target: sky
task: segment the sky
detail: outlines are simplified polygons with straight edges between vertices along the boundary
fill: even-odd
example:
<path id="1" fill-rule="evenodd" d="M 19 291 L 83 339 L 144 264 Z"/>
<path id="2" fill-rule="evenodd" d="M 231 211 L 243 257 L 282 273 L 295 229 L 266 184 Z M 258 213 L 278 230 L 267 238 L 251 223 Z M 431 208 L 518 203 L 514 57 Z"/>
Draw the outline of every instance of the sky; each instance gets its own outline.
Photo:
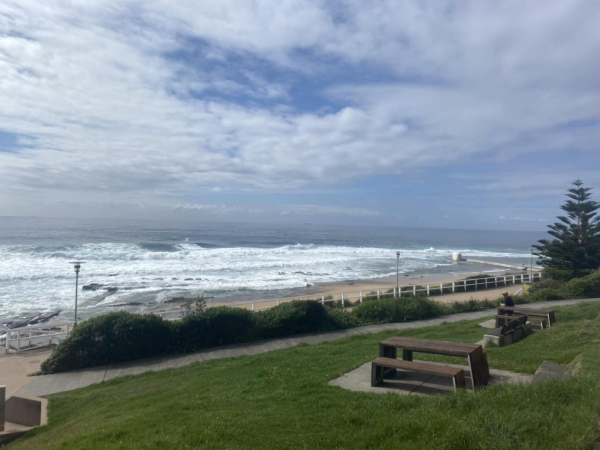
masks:
<path id="1" fill-rule="evenodd" d="M 1 1 L 0 6 L 0 215 L 339 224 L 519 230 L 541 230 L 559 214 L 565 191 L 578 177 L 600 197 L 600 3 L 594 0 L 355 1 L 165 0 Z"/>

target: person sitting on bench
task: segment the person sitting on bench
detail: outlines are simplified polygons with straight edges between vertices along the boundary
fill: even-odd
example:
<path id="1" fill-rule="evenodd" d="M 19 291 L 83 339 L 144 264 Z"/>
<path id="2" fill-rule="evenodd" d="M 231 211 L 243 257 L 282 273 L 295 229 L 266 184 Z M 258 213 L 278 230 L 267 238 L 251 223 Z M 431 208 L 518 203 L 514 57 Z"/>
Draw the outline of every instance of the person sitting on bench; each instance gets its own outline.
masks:
<path id="1" fill-rule="evenodd" d="M 510 307 L 514 307 L 515 306 L 514 301 L 507 291 L 502 294 L 504 298 L 504 302 L 500 304 L 501 307 L 506 306 Z M 512 311 L 506 311 L 506 315 L 512 315 Z"/>

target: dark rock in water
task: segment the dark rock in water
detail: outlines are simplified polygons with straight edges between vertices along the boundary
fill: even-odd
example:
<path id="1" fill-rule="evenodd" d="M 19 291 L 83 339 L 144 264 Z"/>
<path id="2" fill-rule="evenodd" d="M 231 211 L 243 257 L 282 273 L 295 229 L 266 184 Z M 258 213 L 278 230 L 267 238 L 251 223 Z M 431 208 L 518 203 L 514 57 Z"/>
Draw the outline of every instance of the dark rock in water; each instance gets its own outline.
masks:
<path id="1" fill-rule="evenodd" d="M 95 291 L 103 287 L 103 284 L 96 283 L 92 283 L 88 285 L 84 285 L 82 288 L 83 291 Z"/>
<path id="2" fill-rule="evenodd" d="M 108 276 L 113 277 L 120 275 L 117 273 L 114 274 L 108 274 Z"/>
<path id="3" fill-rule="evenodd" d="M 195 278 L 195 280 L 200 281 L 198 280 L 202 280 L 202 278 Z"/>
<path id="4" fill-rule="evenodd" d="M 18 328 L 22 327 L 27 326 L 28 322 L 35 316 L 13 316 L 15 317 L 4 318 L 0 323 L 4 327 L 9 329 Z M 39 313 L 34 314 L 39 316 Z"/>
<path id="5" fill-rule="evenodd" d="M 81 303 L 82 306 L 92 306 L 97 304 L 104 300 L 106 298 L 114 294 L 116 291 L 108 292 L 104 293 L 103 293 L 88 299 Z"/>
<path id="6" fill-rule="evenodd" d="M 156 278 L 153 280 L 161 281 L 164 279 L 162 278 Z"/>
<path id="7" fill-rule="evenodd" d="M 193 278 L 185 278 L 184 281 L 193 281 Z"/>
<path id="8" fill-rule="evenodd" d="M 26 327 L 26 326 L 44 323 L 54 317 L 60 314 L 60 310 L 52 310 L 54 311 L 40 312 L 36 313 L 26 316 L 19 316 L 3 319 L 0 324 L 6 328 L 11 329 Z"/>
<path id="9" fill-rule="evenodd" d="M 114 293 L 118 291 L 118 288 L 116 287 L 110 287 L 106 288 L 106 291 L 110 293 Z"/>
<path id="10" fill-rule="evenodd" d="M 60 310 L 55 310 L 53 311 L 45 312 L 35 317 L 29 321 L 29 324 L 35 324 L 47 322 L 50 319 L 59 315 L 60 314 Z"/>

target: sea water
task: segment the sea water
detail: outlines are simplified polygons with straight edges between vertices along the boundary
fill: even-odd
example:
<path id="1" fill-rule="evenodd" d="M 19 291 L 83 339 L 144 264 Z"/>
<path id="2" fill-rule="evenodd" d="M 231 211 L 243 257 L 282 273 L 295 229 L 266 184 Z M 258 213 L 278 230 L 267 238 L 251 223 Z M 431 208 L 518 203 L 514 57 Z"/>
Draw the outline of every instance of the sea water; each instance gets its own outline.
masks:
<path id="1" fill-rule="evenodd" d="M 401 274 L 416 272 L 455 272 L 466 269 L 451 261 L 452 252 L 458 251 L 467 257 L 517 264 L 528 264 L 531 245 L 543 236 L 543 232 L 487 231 L 344 226 L 261 224 L 31 218 L 0 217 L 0 317 L 61 308 L 63 317 L 71 316 L 75 289 L 75 275 L 70 261 L 83 260 L 79 282 L 79 314 L 85 317 L 109 310 L 111 305 L 135 302 L 143 306 L 129 306 L 130 311 L 154 305 L 171 296 L 193 296 L 201 294 L 218 298 L 256 298 L 267 295 L 283 294 L 288 290 L 326 282 L 375 278 L 396 274 L 396 251 L 400 251 L 399 268 Z M 97 291 L 83 291 L 81 287 L 93 283 L 104 285 Z M 100 295 L 108 287 L 117 288 L 116 293 L 107 297 Z"/>

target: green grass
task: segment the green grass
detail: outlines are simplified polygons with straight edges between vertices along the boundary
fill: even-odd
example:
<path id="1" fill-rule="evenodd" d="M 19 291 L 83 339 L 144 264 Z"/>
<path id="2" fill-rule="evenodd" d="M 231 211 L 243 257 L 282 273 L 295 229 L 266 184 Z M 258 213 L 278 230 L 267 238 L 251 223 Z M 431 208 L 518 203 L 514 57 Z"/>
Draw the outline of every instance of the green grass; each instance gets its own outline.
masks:
<path id="1" fill-rule="evenodd" d="M 210 361 L 176 369 L 117 379 L 83 389 L 49 396 L 49 426 L 38 428 L 7 448 L 12 449 L 143 449 L 214 448 L 218 449 L 277 448 L 333 449 L 338 448 L 473 449 L 539 448 L 584 449 L 594 440 L 600 408 L 600 320 L 600 303 L 557 308 L 557 326 L 535 334 L 512 346 L 486 349 L 490 367 L 532 373 L 544 359 L 562 363 L 581 363 L 580 375 L 571 379 L 528 385 L 496 385 L 473 392 L 427 397 L 349 392 L 326 383 L 376 357 L 380 340 L 393 334 L 468 342 L 480 341 L 484 330 L 476 325 L 482 319 L 398 332 L 388 331 L 373 335 L 355 336 L 317 345 L 304 345 L 253 356 Z M 430 355 L 417 355 L 421 360 Z"/>

